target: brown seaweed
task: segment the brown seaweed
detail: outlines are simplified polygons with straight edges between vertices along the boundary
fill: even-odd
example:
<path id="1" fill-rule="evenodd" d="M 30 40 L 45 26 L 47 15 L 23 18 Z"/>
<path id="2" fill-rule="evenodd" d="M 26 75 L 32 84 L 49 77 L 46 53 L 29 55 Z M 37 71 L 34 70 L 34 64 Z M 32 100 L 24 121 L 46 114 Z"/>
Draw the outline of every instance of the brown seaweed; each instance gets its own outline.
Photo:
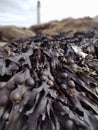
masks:
<path id="1" fill-rule="evenodd" d="M 7 53 L 5 47 L 1 49 L 2 55 L 0 58 L 0 111 L 0 130 L 62 130 L 98 130 L 98 95 L 97 91 L 98 85 L 98 69 L 97 65 L 98 59 L 98 54 L 97 50 L 98 46 L 98 40 L 92 32 L 87 34 L 83 33 L 77 33 L 71 38 L 67 38 L 62 34 L 55 36 L 47 36 L 39 34 L 37 36 L 26 39 L 15 39 L 6 46 L 10 49 L 10 53 Z M 6 58 L 4 55 L 6 54 Z"/>

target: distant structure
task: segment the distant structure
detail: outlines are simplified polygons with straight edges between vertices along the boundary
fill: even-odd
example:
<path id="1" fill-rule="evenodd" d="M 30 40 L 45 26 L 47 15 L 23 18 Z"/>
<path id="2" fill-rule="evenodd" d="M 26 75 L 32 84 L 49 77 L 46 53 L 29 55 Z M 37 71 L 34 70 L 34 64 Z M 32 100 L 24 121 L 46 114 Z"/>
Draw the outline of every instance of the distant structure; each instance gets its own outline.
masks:
<path id="1" fill-rule="evenodd" d="M 39 0 L 37 3 L 37 24 L 39 25 L 41 22 L 40 14 L 41 4 Z"/>

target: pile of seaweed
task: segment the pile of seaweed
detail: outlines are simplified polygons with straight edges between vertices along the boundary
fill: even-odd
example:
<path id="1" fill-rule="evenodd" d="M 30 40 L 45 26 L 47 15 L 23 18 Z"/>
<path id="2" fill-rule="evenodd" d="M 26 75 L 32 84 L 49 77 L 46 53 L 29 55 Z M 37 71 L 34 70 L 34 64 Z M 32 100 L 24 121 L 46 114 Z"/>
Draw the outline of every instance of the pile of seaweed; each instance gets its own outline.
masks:
<path id="1" fill-rule="evenodd" d="M 0 50 L 0 130 L 98 130 L 98 43 L 97 32 L 92 31 L 87 33 L 76 33 L 72 38 L 67 38 L 66 33 L 60 33 L 59 35 L 51 36 L 39 34 L 37 36 L 24 39 L 15 39 L 9 42 L 9 44 L 4 47 Z"/>

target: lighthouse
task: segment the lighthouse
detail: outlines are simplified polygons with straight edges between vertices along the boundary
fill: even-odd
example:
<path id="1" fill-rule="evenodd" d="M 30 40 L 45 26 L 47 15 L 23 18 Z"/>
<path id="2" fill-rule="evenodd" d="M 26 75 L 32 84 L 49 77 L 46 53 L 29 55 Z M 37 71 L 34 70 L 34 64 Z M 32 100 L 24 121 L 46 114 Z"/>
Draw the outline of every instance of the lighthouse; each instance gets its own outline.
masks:
<path id="1" fill-rule="evenodd" d="M 37 24 L 39 25 L 41 23 L 40 14 L 41 4 L 39 0 L 37 3 Z"/>

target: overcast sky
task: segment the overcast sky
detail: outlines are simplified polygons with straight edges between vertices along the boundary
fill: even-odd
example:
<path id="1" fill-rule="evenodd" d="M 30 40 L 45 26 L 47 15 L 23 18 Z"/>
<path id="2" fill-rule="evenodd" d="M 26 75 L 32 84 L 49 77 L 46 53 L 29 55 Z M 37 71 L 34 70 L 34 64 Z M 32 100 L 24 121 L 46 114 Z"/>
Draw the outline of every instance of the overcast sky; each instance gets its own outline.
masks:
<path id="1" fill-rule="evenodd" d="M 45 23 L 52 20 L 61 20 L 70 17 L 77 18 L 87 16 L 93 17 L 97 15 L 98 15 L 98 0 L 40 0 L 41 2 L 41 23 Z M 0 25 L 12 25 L 23 26 L 28 27 L 37 23 L 37 21 L 36 14 L 37 14 L 36 10 L 37 2 L 39 0 L 0 0 Z"/>

